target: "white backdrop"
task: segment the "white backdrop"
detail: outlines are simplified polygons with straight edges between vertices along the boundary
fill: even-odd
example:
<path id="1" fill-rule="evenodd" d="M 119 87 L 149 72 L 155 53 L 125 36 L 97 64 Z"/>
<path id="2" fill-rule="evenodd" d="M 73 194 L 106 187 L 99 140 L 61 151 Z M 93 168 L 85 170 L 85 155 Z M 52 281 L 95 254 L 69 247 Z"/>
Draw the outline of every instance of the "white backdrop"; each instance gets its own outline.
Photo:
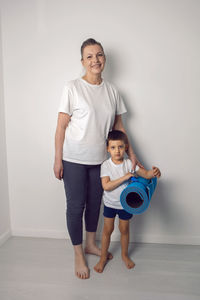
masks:
<path id="1" fill-rule="evenodd" d="M 82 75 L 80 60 L 80 47 L 83 40 L 92 37 L 103 43 L 107 57 L 107 65 L 103 76 L 114 83 L 120 91 L 128 108 L 128 115 L 123 119 L 137 156 L 147 168 L 154 164 L 160 167 L 163 175 L 149 209 L 146 213 L 133 219 L 131 226 L 131 241 L 174 243 L 200 244 L 200 203 L 198 195 L 199 159 L 200 147 L 199 138 L 200 120 L 198 116 L 199 112 L 200 46 L 200 1 L 188 0 L 161 1 L 157 0 L 103 0 L 99 1 L 81 0 L 66 1 L 56 0 L 15 0 L 2 1 L 2 28 L 5 118 L 6 130 L 11 227 L 13 235 L 53 237 L 60 238 L 67 237 L 65 222 L 65 198 L 63 184 L 55 179 L 53 174 L 54 140 L 58 106 L 64 82 Z M 117 227 L 112 240 L 119 240 Z M 97 234 L 101 232 L 102 220 Z"/>
<path id="2" fill-rule="evenodd" d="M 6 152 L 6 146 L 5 125 L 4 100 L 3 91 L 3 80 L 2 76 L 3 72 L 2 59 L 2 48 L 1 29 L 0 31 L 0 75 L 1 73 L 0 80 L 0 246 L 5 242 L 10 235 L 11 234 L 10 225 L 9 201 L 8 188 L 7 163 Z"/>

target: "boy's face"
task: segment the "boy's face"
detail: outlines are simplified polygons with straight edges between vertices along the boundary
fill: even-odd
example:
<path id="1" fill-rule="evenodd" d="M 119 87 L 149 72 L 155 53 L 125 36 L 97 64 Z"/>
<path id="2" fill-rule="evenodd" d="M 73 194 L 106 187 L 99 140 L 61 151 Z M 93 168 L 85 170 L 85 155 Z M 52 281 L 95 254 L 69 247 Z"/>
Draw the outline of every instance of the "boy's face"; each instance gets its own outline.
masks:
<path id="1" fill-rule="evenodd" d="M 113 162 L 120 163 L 122 160 L 123 162 L 124 154 L 125 152 L 127 147 L 126 146 L 124 142 L 125 141 L 119 140 L 110 140 L 108 145 L 107 150 L 110 154 L 113 161 Z"/>

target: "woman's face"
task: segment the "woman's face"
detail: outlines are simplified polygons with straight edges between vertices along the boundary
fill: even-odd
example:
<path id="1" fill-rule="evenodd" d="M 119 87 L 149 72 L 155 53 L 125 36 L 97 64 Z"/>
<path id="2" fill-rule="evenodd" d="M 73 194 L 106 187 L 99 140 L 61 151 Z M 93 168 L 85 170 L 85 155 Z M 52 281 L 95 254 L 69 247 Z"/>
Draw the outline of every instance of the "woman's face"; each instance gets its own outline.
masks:
<path id="1" fill-rule="evenodd" d="M 106 59 L 104 53 L 102 49 L 99 45 L 95 44 L 96 45 L 90 45 L 85 47 L 83 51 L 83 53 L 82 64 L 86 71 L 86 74 L 90 73 L 92 75 L 100 75 L 102 72 L 104 68 Z"/>

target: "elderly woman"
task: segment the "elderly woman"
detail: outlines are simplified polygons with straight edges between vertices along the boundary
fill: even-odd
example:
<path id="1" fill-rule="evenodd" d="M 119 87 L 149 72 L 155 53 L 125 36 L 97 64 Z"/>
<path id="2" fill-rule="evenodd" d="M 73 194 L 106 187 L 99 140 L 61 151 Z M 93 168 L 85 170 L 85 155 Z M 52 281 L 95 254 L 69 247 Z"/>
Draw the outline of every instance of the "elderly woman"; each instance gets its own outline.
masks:
<path id="1" fill-rule="evenodd" d="M 121 115 L 127 111 L 120 95 L 115 87 L 107 81 L 103 80 L 102 75 L 106 60 L 105 54 L 102 45 L 93 39 L 89 39 L 84 41 L 81 47 L 81 60 L 82 64 L 85 69 L 85 75 L 81 78 L 68 82 L 64 88 L 60 103 L 55 140 L 55 155 L 54 172 L 57 179 L 62 180 L 63 178 L 67 201 L 67 208 L 66 215 L 68 231 L 74 248 L 75 260 L 75 272 L 76 276 L 82 279 L 89 278 L 89 269 L 86 262 L 84 253 L 89 253 L 101 256 L 101 250 L 96 246 L 95 237 L 97 228 L 102 195 L 102 189 L 100 177 L 100 164 L 107 158 L 106 145 L 106 139 L 108 134 L 113 128 L 125 132 L 122 121 Z M 138 163 L 136 157 L 131 146 L 128 148 L 128 154 L 134 166 Z M 82 245 L 83 237 L 83 213 L 84 215 L 86 234 L 86 246 L 84 250 Z M 110 253 L 108 258 L 113 258 Z"/>

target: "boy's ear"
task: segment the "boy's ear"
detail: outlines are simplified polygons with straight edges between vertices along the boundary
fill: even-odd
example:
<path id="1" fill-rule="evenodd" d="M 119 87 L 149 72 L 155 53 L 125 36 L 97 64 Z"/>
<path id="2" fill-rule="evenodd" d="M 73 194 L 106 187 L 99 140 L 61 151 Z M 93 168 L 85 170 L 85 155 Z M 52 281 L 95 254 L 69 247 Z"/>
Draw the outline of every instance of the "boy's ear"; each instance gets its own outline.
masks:
<path id="1" fill-rule="evenodd" d="M 129 147 L 129 145 L 127 143 L 125 146 L 125 151 L 127 151 Z"/>

